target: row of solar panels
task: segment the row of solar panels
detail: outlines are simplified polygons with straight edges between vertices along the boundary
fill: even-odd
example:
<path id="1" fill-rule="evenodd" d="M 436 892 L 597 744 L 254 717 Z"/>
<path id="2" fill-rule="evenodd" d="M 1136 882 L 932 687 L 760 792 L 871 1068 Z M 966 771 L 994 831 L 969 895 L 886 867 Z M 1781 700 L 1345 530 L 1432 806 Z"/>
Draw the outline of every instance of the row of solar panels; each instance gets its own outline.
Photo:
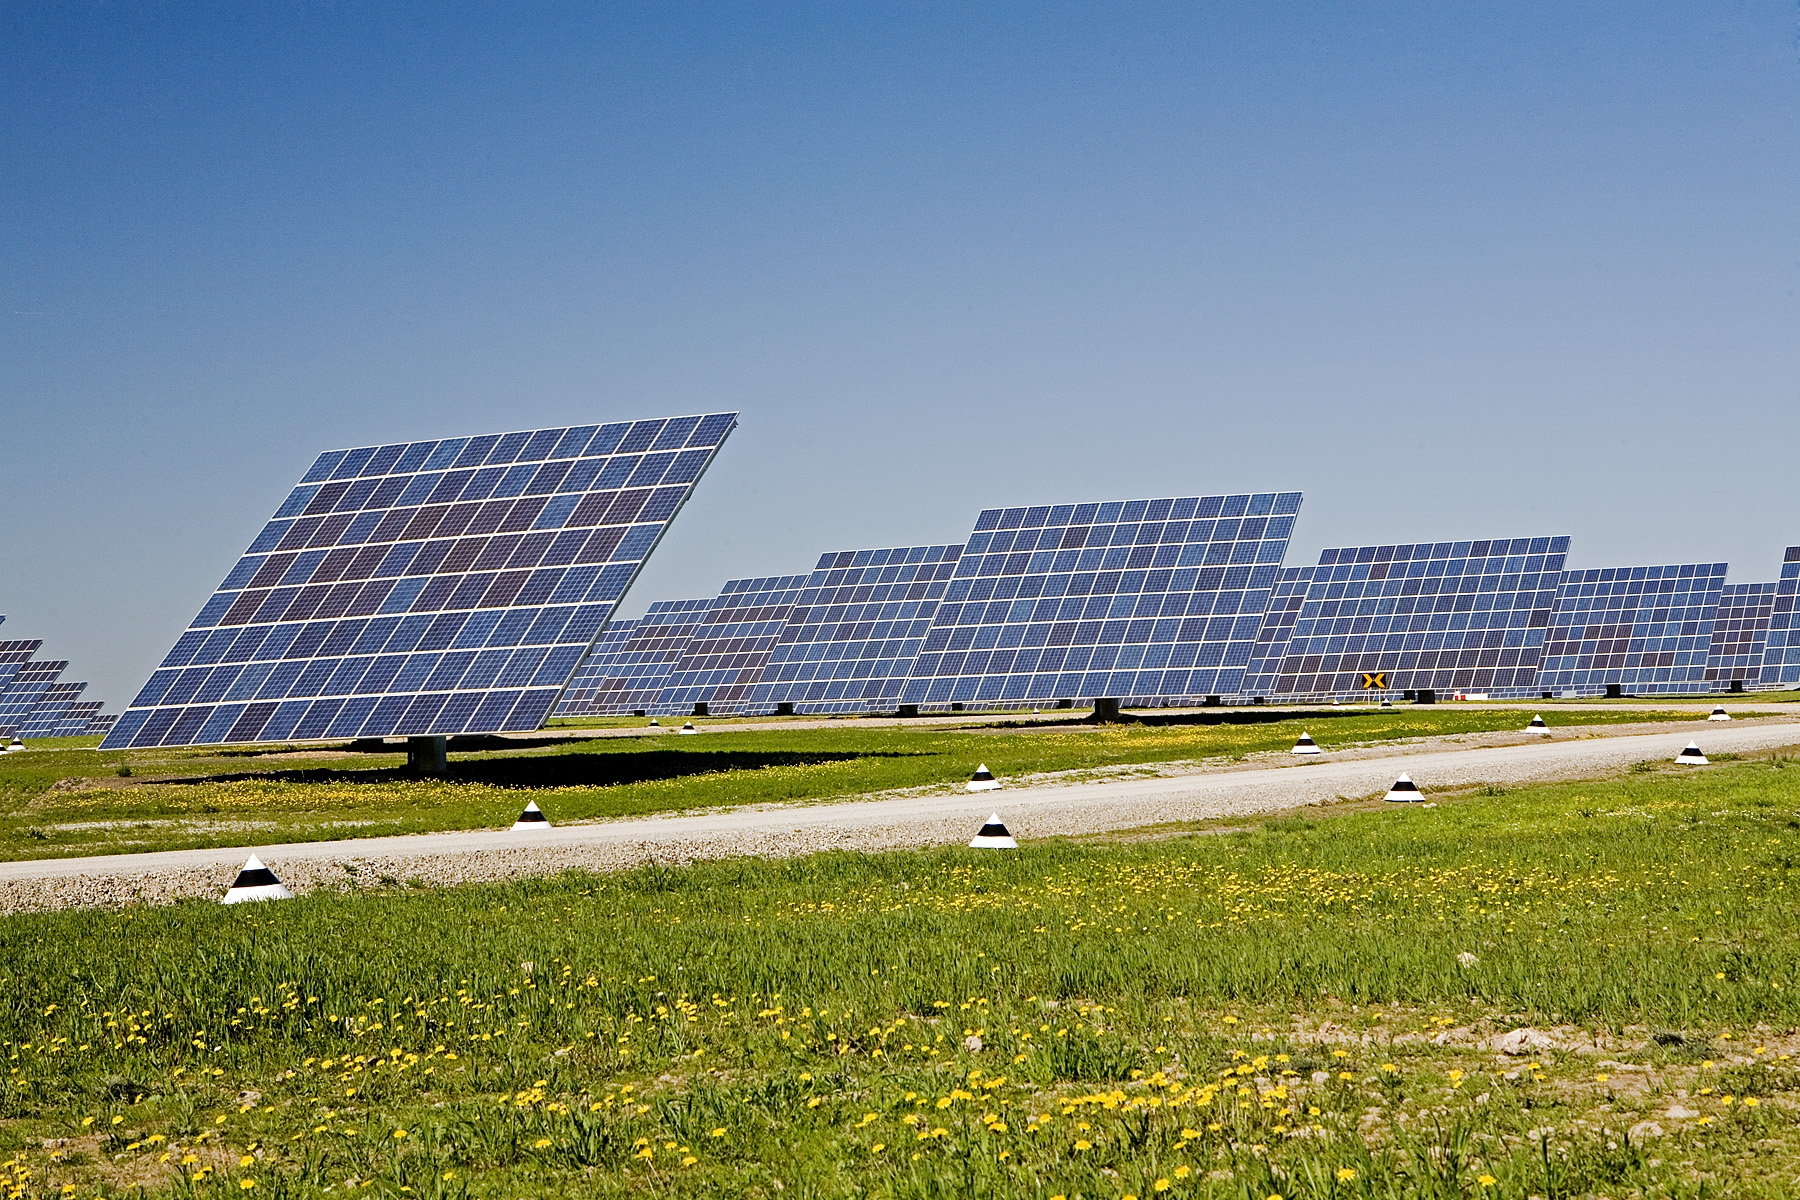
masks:
<path id="1" fill-rule="evenodd" d="M 87 682 L 65 683 L 58 681 L 68 666 L 68 661 L 34 661 L 32 656 L 42 645 L 41 640 L 0 640 L 0 737 L 24 739 L 102 734 L 110 730 L 118 716 L 101 716 L 102 702 L 80 701 Z"/>
<path id="2" fill-rule="evenodd" d="M 1565 571 L 1566 537 L 1326 550 L 1317 565 L 1244 571 L 1241 599 L 1222 573 L 1211 589 L 1171 568 L 1167 578 L 1102 580 L 1045 571 L 983 574 L 994 555 L 1022 553 L 977 534 L 972 555 L 959 545 L 827 553 L 810 575 L 731 581 L 717 598 L 659 602 L 639 621 L 613 623 L 575 677 L 556 713 L 561 716 L 693 712 L 859 712 L 913 704 L 999 707 L 1106 695 L 1131 704 L 1262 697 L 1312 699 L 1386 690 L 1480 691 L 1495 696 L 1686 693 L 1775 687 L 1800 681 L 1800 644 L 1789 663 L 1786 631 L 1800 549 L 1790 550 L 1783 583 L 1725 584 L 1725 563 Z"/>
<path id="3" fill-rule="evenodd" d="M 1362 688 L 1598 693 L 1603 682 L 1646 693 L 1793 682 L 1783 670 L 1794 579 L 1726 598 L 1723 565 L 1565 573 L 1566 536 L 1328 549 L 1312 567 L 1282 566 L 1302 495 L 1281 492 L 988 509 L 963 543 L 825 555 L 811 573 L 732 581 L 713 599 L 657 603 L 641 621 L 609 623 L 615 607 L 736 423 L 729 412 L 331 451 L 319 457 L 176 643 L 104 742 L 111 747 L 533 730 L 553 711 L 576 713 L 874 709 L 1022 706 L 1093 697 L 1141 703 L 1338 695 Z"/>

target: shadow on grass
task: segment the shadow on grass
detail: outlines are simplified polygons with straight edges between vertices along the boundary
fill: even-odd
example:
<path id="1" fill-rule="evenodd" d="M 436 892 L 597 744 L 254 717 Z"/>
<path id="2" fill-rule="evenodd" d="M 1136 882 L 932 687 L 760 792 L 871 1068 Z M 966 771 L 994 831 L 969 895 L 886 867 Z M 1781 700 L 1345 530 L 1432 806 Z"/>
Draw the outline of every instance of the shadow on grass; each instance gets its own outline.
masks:
<path id="1" fill-rule="evenodd" d="M 917 757 L 921 755 L 897 752 L 785 752 L 648 750 L 628 753 L 557 755 L 451 761 L 448 780 L 504 788 L 535 788 L 602 787 L 785 766 L 814 766 L 868 759 Z M 140 787 L 257 781 L 297 783 L 388 783 L 422 778 L 402 767 L 362 769 L 319 768 L 247 772 L 143 781 Z"/>

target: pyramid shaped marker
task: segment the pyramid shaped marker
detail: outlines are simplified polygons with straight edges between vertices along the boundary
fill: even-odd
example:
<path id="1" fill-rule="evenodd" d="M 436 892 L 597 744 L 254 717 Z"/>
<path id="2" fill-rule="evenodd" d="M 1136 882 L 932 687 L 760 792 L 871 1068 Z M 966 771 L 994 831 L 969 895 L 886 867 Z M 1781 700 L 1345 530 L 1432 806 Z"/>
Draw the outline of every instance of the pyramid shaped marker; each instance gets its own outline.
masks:
<path id="1" fill-rule="evenodd" d="M 1000 789 L 1001 784 L 991 773 L 986 764 L 981 763 L 966 785 L 965 790 L 969 792 L 977 792 Z"/>
<path id="2" fill-rule="evenodd" d="M 1291 754 L 1299 756 L 1314 756 L 1322 754 L 1321 750 L 1307 732 L 1303 732 L 1291 751 Z"/>
<path id="3" fill-rule="evenodd" d="M 1017 843 L 997 813 L 993 813 L 969 844 L 970 848 L 1008 849 L 1017 849 Z"/>
<path id="4" fill-rule="evenodd" d="M 257 901 L 291 899 L 292 894 L 263 862 L 253 853 L 246 862 L 220 903 L 227 905 Z"/>
<path id="5" fill-rule="evenodd" d="M 691 735 L 696 734 L 700 731 L 690 721 L 684 723 L 682 727 L 678 730 L 678 734 Z"/>
<path id="6" fill-rule="evenodd" d="M 1731 720 L 1730 716 L 1722 706 L 1716 706 L 1706 720 L 1714 722 L 1727 722 Z"/>
<path id="7" fill-rule="evenodd" d="M 551 825 L 534 801 L 529 801 L 510 831 L 539 831 L 551 829 Z"/>
<path id="8" fill-rule="evenodd" d="M 1423 794 L 1407 774 L 1402 773 L 1383 798 L 1389 802 L 1419 802 L 1423 800 Z"/>
<path id="9" fill-rule="evenodd" d="M 1548 725 L 1540 715 L 1535 715 L 1528 724 L 1527 728 L 1530 732 L 1539 733 L 1548 733 L 1549 729 Z"/>
<path id="10" fill-rule="evenodd" d="M 1691 742 L 1673 759 L 1677 764 L 1692 765 L 1708 765 L 1709 761 L 1702 752 L 1695 742 Z"/>

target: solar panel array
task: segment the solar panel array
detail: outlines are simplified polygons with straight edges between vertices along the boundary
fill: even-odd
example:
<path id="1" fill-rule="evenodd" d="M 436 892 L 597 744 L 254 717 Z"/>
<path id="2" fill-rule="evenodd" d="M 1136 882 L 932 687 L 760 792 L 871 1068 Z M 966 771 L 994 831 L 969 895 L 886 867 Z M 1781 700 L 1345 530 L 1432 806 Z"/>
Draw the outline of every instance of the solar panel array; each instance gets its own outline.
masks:
<path id="1" fill-rule="evenodd" d="M 726 413 L 328 451 L 320 456 L 178 642 L 104 742 L 108 748 L 269 740 L 527 730 L 539 726 L 666 527 L 736 422 Z"/>
<path id="2" fill-rule="evenodd" d="M 1724 563 L 1571 570 L 1563 573 L 1535 687 L 1558 694 L 1597 695 L 1610 684 L 1635 693 L 1690 693 L 1704 690 L 1707 659 L 1727 568 Z"/>
<path id="3" fill-rule="evenodd" d="M 110 721 L 104 729 L 94 728 L 104 703 L 95 701 L 73 703 L 47 736 L 64 737 L 107 732 L 110 728 Z"/>
<path id="4" fill-rule="evenodd" d="M 26 739 L 55 736 L 57 728 L 88 685 L 84 682 L 51 684 L 18 723 L 16 736 Z"/>
<path id="5" fill-rule="evenodd" d="M 604 685 L 617 661 L 620 652 L 639 622 L 615 619 L 610 622 L 574 674 L 556 706 L 555 715 L 566 716 L 585 712 L 584 704 L 590 700 L 597 687 Z"/>
<path id="6" fill-rule="evenodd" d="M 25 719 L 43 698 L 69 664 L 65 661 L 29 661 L 20 665 L 4 693 L 0 695 L 0 736 L 16 737 Z"/>
<path id="7" fill-rule="evenodd" d="M 1299 492 L 1172 498 L 986 510 L 980 515 L 901 696 L 906 703 L 984 705 L 1098 696 L 1137 701 L 1163 701 L 1238 693 L 1301 501 Z"/>
<path id="8" fill-rule="evenodd" d="M 1332 548 L 1321 553 L 1270 693 L 1335 695 L 1361 692 L 1365 676 L 1380 676 L 1389 690 L 1528 690 L 1532 685 L 1568 547 L 1567 536 Z"/>
<path id="9" fill-rule="evenodd" d="M 1766 687 L 1771 684 L 1790 688 L 1800 684 L 1800 626 L 1794 619 L 1796 593 L 1800 590 L 1800 546 L 1790 546 L 1786 550 L 1768 627 L 1764 657 L 1759 681 Z"/>
<path id="10" fill-rule="evenodd" d="M 1770 623 L 1779 584 L 1773 582 L 1728 585 L 1722 589 L 1707 658 L 1705 679 L 1710 687 L 1728 687 L 1734 683 L 1749 685 L 1760 681 Z"/>
<path id="11" fill-rule="evenodd" d="M 824 553 L 795 600 L 785 628 L 749 698 L 750 705 L 765 712 L 784 702 L 797 713 L 857 712 L 896 704 L 960 557 L 962 546 L 937 545 Z"/>
<path id="12" fill-rule="evenodd" d="M 713 597 L 657 602 L 642 619 L 635 623 L 629 637 L 606 666 L 604 676 L 595 676 L 581 701 L 558 708 L 563 715 L 620 715 L 638 712 L 663 712 L 658 703 L 668 678 L 686 650 L 694 632 L 714 602 Z"/>
<path id="13" fill-rule="evenodd" d="M 1242 688 L 1243 695 L 1265 696 L 1277 690 L 1279 669 L 1317 568 L 1310 566 L 1283 567 L 1279 573 L 1253 649 Z"/>
<path id="14" fill-rule="evenodd" d="M 721 593 L 710 602 L 656 702 L 660 712 L 677 713 L 694 711 L 694 705 L 706 704 L 708 712 L 729 713 L 747 710 L 752 693 L 786 627 L 791 611 L 807 580 L 807 575 L 782 576 L 728 581 Z"/>

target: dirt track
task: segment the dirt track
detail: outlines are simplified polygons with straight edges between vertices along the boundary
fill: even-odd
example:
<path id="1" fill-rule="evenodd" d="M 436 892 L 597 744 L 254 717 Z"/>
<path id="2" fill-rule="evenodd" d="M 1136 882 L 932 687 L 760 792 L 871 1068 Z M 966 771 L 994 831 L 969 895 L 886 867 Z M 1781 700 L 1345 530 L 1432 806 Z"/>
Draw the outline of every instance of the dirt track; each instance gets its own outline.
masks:
<path id="1" fill-rule="evenodd" d="M 996 809 L 1020 838 L 1093 833 L 1217 817 L 1249 816 L 1379 794 L 1404 770 L 1427 792 L 1489 783 L 1507 785 L 1604 776 L 1646 759 L 1668 761 L 1692 737 L 1713 753 L 1763 752 L 1800 745 L 1800 723 L 1783 718 L 1752 724 L 1682 725 L 1609 737 L 1604 727 L 1586 727 L 1569 739 L 1471 748 L 1377 746 L 1302 764 L 1206 769 L 1159 777 L 1015 786 L 995 793 L 911 795 L 808 805 L 776 805 L 558 827 L 537 834 L 487 831 L 0 863 L 0 912 L 218 897 L 252 849 L 296 892 L 386 881 L 444 884 L 550 874 L 576 867 L 605 871 L 641 864 L 744 855 L 787 856 L 827 849 L 873 850 L 962 843 Z"/>

